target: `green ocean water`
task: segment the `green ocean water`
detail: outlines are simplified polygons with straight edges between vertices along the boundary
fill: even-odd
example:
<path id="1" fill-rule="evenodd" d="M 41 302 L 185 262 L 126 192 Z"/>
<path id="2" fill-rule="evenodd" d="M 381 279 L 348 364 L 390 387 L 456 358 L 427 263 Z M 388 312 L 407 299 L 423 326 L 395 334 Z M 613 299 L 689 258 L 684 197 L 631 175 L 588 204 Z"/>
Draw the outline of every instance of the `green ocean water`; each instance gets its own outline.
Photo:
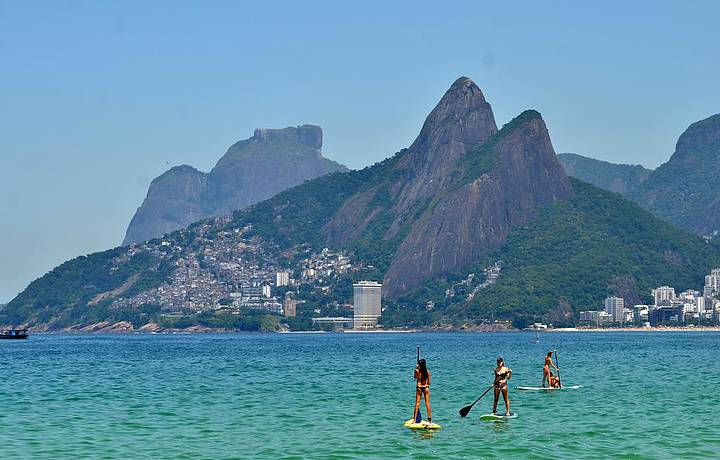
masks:
<path id="1" fill-rule="evenodd" d="M 513 458 L 720 458 L 720 333 L 607 333 L 544 333 L 536 345 L 531 333 L 299 334 L 118 335 L 33 335 L 28 341 L 0 341 L 1 382 L 0 453 L 1 458 Z M 480 395 L 491 383 L 495 356 L 502 355 L 515 374 L 510 383 L 512 408 L 520 417 L 505 423 L 480 422 L 479 416 L 491 410 L 491 394 L 479 402 L 467 418 L 460 418 L 457 411 Z M 416 345 L 432 371 L 433 420 L 444 427 L 437 433 L 416 433 L 402 426 L 412 414 Z M 583 385 L 582 389 L 545 394 L 516 391 L 515 385 L 539 385 L 545 351 L 557 347 L 564 385 Z"/>

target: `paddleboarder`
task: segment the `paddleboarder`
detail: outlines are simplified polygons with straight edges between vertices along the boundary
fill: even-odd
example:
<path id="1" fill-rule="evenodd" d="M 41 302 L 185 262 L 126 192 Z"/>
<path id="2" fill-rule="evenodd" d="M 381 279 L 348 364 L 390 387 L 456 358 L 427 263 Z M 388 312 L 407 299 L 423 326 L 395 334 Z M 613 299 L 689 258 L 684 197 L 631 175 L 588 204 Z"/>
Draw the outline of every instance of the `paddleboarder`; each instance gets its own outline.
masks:
<path id="1" fill-rule="evenodd" d="M 546 356 L 545 361 L 543 368 L 543 376 L 541 386 L 546 388 L 546 381 L 551 388 L 552 386 L 550 379 L 551 374 L 550 369 L 550 366 L 557 371 L 560 371 L 555 365 L 552 360 L 553 351 L 549 351 Z"/>
<path id="2" fill-rule="evenodd" d="M 560 380 L 550 371 L 549 381 L 551 389 L 552 388 L 560 388 Z"/>
<path id="3" fill-rule="evenodd" d="M 420 405 L 421 398 L 424 398 L 428 416 L 427 420 L 432 423 L 432 414 L 430 402 L 430 388 L 431 378 L 430 371 L 427 369 L 426 360 L 421 358 L 417 363 L 414 373 L 414 378 L 416 381 L 416 400 L 413 415 L 413 419 L 416 419 Z"/>
<path id="4" fill-rule="evenodd" d="M 496 414 L 499 397 L 501 393 L 503 397 L 506 408 L 506 415 L 511 416 L 510 407 L 510 403 L 508 397 L 508 381 L 512 376 L 512 370 L 505 366 L 503 358 L 498 357 L 496 361 L 498 366 L 494 370 L 495 377 L 493 386 L 494 390 L 493 415 Z"/>

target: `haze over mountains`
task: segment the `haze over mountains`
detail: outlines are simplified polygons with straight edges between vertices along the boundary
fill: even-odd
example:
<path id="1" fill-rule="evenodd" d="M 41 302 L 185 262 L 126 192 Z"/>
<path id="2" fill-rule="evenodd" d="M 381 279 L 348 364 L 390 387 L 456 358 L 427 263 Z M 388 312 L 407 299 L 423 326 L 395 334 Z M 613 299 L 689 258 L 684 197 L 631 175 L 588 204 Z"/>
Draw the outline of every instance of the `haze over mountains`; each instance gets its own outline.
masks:
<path id="1" fill-rule="evenodd" d="M 0 322 L 55 329 L 96 321 L 130 321 L 134 327 L 162 320 L 163 312 L 187 316 L 183 324 L 219 324 L 212 316 L 227 283 L 239 283 L 224 273 L 239 260 L 233 251 L 250 249 L 263 255 L 263 264 L 299 273 L 306 259 L 326 248 L 347 254 L 357 271 L 348 274 L 330 273 L 332 280 L 298 287 L 298 295 L 307 297 L 309 309 L 299 314 L 312 316 L 314 307 L 349 302 L 349 283 L 358 278 L 383 280 L 387 309 L 383 320 L 390 325 L 424 325 L 495 319 L 547 320 L 572 323 L 576 311 L 596 308 L 607 294 L 622 295 L 629 303 L 648 298 L 650 288 L 667 283 L 682 289 L 702 285 L 703 275 L 720 261 L 718 246 L 674 227 L 618 196 L 567 176 L 555 154 L 546 125 L 538 112 L 528 109 L 498 131 L 491 108 L 480 89 L 467 77 L 456 80 L 427 118 L 413 145 L 383 161 L 359 171 L 329 174 L 306 182 L 235 213 L 233 217 L 206 220 L 147 243 L 118 248 L 69 261 L 31 284 L 0 315 Z M 154 293 L 172 291 L 174 281 L 199 273 L 207 288 L 207 298 L 193 297 L 193 307 L 210 313 L 175 312 Z M 487 284 L 482 272 L 489 266 L 497 266 L 500 274 L 495 283 Z M 144 305 L 142 298 L 160 299 Z M 224 289 L 216 296 L 212 289 Z"/>
<path id="2" fill-rule="evenodd" d="M 233 144 L 208 174 L 186 165 L 174 167 L 152 181 L 145 199 L 134 215 L 127 229 L 123 245 L 142 242 L 174 231 L 207 217 L 225 215 L 271 197 L 280 192 L 305 181 L 328 173 L 346 171 L 346 167 L 322 156 L 321 151 L 323 136 L 320 126 L 304 125 L 282 129 L 256 129 L 253 137 Z"/>
<path id="3" fill-rule="evenodd" d="M 625 195 L 634 190 L 649 177 L 652 171 L 645 168 L 640 165 L 617 164 L 599 160 L 571 153 L 561 153 L 556 156 L 568 175 L 610 191 Z"/>
<path id="4" fill-rule="evenodd" d="M 675 151 L 668 161 L 656 169 L 646 181 L 629 194 L 630 198 L 655 214 L 681 227 L 702 235 L 716 235 L 720 229 L 720 190 L 717 186 L 717 181 L 720 176 L 720 113 L 691 124 L 678 140 Z"/>
<path id="5" fill-rule="evenodd" d="M 653 171 L 634 165 L 613 164 L 574 154 L 559 154 L 558 158 L 569 175 L 603 188 L 626 196 L 657 216 L 677 226 L 703 236 L 715 236 L 720 230 L 720 190 L 714 185 L 720 174 L 720 113 L 690 125 L 678 140 L 675 151 L 668 161 Z"/>

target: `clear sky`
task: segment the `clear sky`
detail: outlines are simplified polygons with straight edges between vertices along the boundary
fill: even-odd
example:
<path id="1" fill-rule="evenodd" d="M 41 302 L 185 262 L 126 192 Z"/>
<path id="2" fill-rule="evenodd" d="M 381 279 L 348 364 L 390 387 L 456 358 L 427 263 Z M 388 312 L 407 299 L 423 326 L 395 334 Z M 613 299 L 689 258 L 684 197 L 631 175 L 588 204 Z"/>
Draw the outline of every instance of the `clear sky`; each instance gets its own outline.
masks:
<path id="1" fill-rule="evenodd" d="M 254 127 L 282 127 L 310 123 L 324 127 L 326 156 L 356 169 L 380 160 L 411 143 L 427 114 L 456 77 L 469 75 L 482 89 L 501 125 L 526 108 L 539 109 L 547 123 L 557 152 L 574 152 L 605 160 L 656 166 L 671 156 L 677 138 L 690 123 L 720 111 L 720 51 L 717 34 L 720 2 L 605 1 L 601 2 L 553 1 L 355 2 L 121 1 L 0 1 L 0 302 L 9 300 L 34 279 L 69 258 L 119 245 L 135 208 L 141 204 L 150 181 L 172 165 L 189 164 L 207 172 L 232 142 L 252 136 Z"/>

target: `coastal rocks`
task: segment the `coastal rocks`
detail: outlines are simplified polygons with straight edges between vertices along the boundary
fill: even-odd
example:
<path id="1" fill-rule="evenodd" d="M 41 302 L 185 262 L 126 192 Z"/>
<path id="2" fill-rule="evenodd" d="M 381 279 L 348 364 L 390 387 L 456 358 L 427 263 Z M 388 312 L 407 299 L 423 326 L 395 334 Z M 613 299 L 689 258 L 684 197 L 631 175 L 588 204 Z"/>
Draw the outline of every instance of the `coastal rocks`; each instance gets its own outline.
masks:
<path id="1" fill-rule="evenodd" d="M 158 323 L 151 322 L 144 325 L 137 330 L 139 332 L 154 333 L 158 333 L 164 331 L 164 328 L 157 324 Z"/>
<path id="2" fill-rule="evenodd" d="M 108 321 L 103 321 L 86 325 L 77 325 L 64 329 L 65 332 L 101 333 L 126 332 L 132 332 L 134 329 L 132 323 L 126 321 L 122 321 L 113 323 Z"/>
<path id="3" fill-rule="evenodd" d="M 347 171 L 346 167 L 323 157 L 321 151 L 323 136 L 320 126 L 304 125 L 280 129 L 256 129 L 253 137 L 233 144 L 208 174 L 186 165 L 174 167 L 152 181 L 146 197 L 129 224 L 123 244 L 139 243 L 185 227 L 192 223 L 207 217 L 225 215 L 271 197 L 280 192 L 310 179 L 334 172 Z"/>

